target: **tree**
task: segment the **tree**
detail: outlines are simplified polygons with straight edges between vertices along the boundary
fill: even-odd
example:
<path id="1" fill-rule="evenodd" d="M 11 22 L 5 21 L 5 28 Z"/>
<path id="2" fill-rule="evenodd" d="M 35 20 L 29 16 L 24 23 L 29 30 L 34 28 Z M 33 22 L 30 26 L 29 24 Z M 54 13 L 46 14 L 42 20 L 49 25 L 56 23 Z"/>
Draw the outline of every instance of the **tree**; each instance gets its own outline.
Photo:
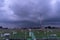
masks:
<path id="1" fill-rule="evenodd" d="M 49 29 L 51 29 L 51 26 L 48 26 Z"/>
<path id="2" fill-rule="evenodd" d="M 0 28 L 3 28 L 1 25 Z"/>

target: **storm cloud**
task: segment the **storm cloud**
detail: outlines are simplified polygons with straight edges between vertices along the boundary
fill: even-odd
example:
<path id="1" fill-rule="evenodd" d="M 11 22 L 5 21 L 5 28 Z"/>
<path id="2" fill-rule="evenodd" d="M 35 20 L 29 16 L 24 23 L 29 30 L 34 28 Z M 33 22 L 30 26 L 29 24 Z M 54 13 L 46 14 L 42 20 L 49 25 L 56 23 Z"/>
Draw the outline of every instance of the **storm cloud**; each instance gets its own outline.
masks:
<path id="1" fill-rule="evenodd" d="M 12 5 L 10 6 L 13 11 L 14 11 L 15 15 L 19 15 L 17 16 L 20 17 L 25 20 L 29 20 L 27 19 L 32 20 L 36 20 L 36 21 L 41 19 L 46 20 L 46 19 L 58 17 L 59 13 L 57 13 L 59 10 L 59 6 L 60 2 L 59 4 L 60 1 L 58 0 L 14 0 L 16 1 L 13 0 L 12 3 Z"/>
<path id="2" fill-rule="evenodd" d="M 23 21 L 25 20 L 30 21 L 36 22 L 45 21 L 47 21 L 45 20 L 51 21 L 55 19 L 56 21 L 59 20 L 60 18 L 60 5 L 59 7 L 60 3 L 60 0 L 0 0 L 0 22 L 4 22 L 2 23 L 6 22 L 4 23 L 9 22 L 7 23 L 12 22 L 16 22 L 24 20 Z M 56 20 L 56 19 L 57 19 L 58 20 Z"/>

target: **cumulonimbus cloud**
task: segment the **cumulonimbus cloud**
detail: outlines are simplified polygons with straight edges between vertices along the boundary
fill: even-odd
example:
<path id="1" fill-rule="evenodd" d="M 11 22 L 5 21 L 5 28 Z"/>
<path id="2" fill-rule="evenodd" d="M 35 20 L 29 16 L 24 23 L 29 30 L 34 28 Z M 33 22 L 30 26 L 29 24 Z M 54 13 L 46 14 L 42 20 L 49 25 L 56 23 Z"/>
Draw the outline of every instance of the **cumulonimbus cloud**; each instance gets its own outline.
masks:
<path id="1" fill-rule="evenodd" d="M 3 20 L 10 21 L 19 21 L 24 20 L 35 21 L 46 20 L 54 18 L 56 18 L 60 17 L 60 16 L 59 12 L 60 14 L 60 9 L 59 11 L 60 7 L 59 4 L 60 6 L 60 1 L 58 0 L 1 0 L 0 3 L 1 4 L 0 7 L 0 22 L 1 20 L 5 21 Z"/>
<path id="2" fill-rule="evenodd" d="M 58 6 L 57 8 L 58 0 L 14 0 L 16 1 L 13 0 L 12 3 L 11 7 L 15 14 L 22 18 L 22 19 L 26 19 L 25 18 L 30 20 L 30 19 L 34 20 L 38 20 L 42 19 L 45 20 L 51 18 L 57 17 L 58 14 L 57 11 Z"/>

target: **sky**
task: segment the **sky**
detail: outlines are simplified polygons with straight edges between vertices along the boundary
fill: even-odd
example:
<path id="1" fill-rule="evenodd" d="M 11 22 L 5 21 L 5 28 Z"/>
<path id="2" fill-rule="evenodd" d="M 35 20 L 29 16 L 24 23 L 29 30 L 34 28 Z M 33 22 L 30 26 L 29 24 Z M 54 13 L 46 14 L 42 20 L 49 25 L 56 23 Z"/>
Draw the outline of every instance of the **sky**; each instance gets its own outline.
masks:
<path id="1" fill-rule="evenodd" d="M 53 23 L 54 25 L 55 23 L 58 24 L 56 23 L 60 24 L 59 21 L 60 23 L 60 0 L 0 0 L 0 25 L 1 25 L 5 27 L 13 27 L 11 28 L 16 27 L 20 27 L 18 26 L 22 24 L 19 22 L 24 21 L 29 21 L 33 22 L 37 24 L 39 24 L 39 22 L 43 24 L 45 23 L 45 25 Z"/>

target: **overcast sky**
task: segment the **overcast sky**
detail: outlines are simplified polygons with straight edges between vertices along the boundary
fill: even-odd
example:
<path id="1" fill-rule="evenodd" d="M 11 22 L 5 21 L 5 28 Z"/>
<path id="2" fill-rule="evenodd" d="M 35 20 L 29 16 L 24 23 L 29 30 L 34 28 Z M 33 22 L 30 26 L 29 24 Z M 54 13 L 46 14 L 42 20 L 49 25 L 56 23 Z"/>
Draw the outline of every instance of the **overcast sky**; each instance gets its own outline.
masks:
<path id="1" fill-rule="evenodd" d="M 8 26 L 10 25 L 11 27 L 10 22 L 15 22 L 25 20 L 36 22 L 40 21 L 40 19 L 42 23 L 44 21 L 45 23 L 47 19 L 47 22 L 53 22 L 57 21 L 55 22 L 60 22 L 60 4 L 60 0 L 0 0 L 0 22 L 1 24 L 0 25 L 7 25 L 6 23 L 7 21 L 9 25 Z M 11 25 L 14 25 L 15 27 L 14 23 Z M 5 27 L 6 27 L 7 26 L 5 26 Z M 58 21 L 58 20 L 59 20 L 59 21 Z"/>

